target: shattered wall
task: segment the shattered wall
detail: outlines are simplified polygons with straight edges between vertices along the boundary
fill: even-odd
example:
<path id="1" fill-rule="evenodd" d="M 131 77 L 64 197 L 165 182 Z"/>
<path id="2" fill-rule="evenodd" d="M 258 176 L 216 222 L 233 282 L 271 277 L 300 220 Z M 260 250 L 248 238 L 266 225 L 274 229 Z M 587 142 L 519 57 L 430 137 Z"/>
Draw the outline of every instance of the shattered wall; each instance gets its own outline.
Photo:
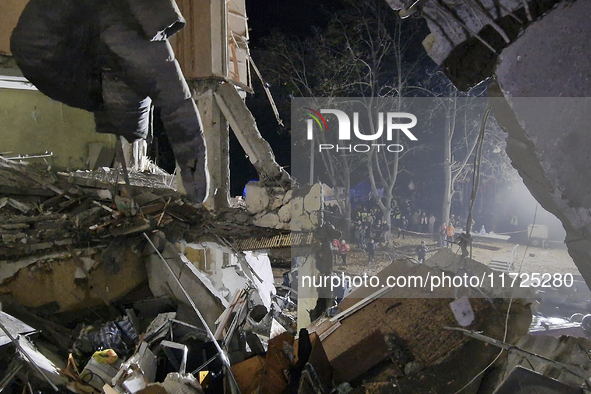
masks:
<path id="1" fill-rule="evenodd" d="M 249 213 L 254 215 L 253 224 L 262 227 L 291 230 L 292 234 L 313 232 L 317 242 L 323 242 L 318 239 L 318 232 L 323 225 L 323 214 L 324 198 L 322 185 L 318 183 L 313 185 L 306 185 L 286 191 L 283 187 L 266 187 L 258 182 L 249 182 L 246 187 L 246 206 Z M 308 248 L 301 250 L 291 248 L 292 268 L 298 270 L 300 277 L 304 275 L 315 276 L 325 272 L 319 271 L 321 263 L 315 250 Z M 304 328 L 310 323 L 310 311 L 316 309 L 319 295 L 316 291 L 304 296 L 300 295 L 298 302 L 298 328 Z M 329 297 L 330 295 L 324 294 L 320 297 Z M 318 308 L 324 312 L 324 307 Z"/>
<path id="2" fill-rule="evenodd" d="M 112 148 L 116 139 L 109 135 L 99 135 L 94 132 L 95 127 L 92 115 L 84 111 L 72 108 L 52 100 L 37 91 L 0 88 L 0 137 L 2 144 L 0 151 L 5 152 L 11 152 L 15 155 L 22 154 L 37 154 L 49 151 L 54 153 L 51 164 L 64 168 L 85 168 L 89 152 L 88 144 L 96 142 Z M 3 0 L 0 4 L 0 54 L 10 55 L 10 36 L 28 0 Z M 4 69 L 0 67 L 0 75 L 22 75 L 18 69 Z M 0 63 L 11 58 L 6 55 Z"/>
<path id="3" fill-rule="evenodd" d="M 115 136 L 95 133 L 92 114 L 81 110 L 72 108 L 49 98 L 37 91 L 9 89 L 0 89 L 0 138 L 2 142 L 1 152 L 12 152 L 8 156 L 41 154 L 47 151 L 54 153 L 50 163 L 58 167 L 67 168 L 86 168 L 89 151 L 89 143 L 99 143 L 109 147 L 114 146 Z"/>
<path id="4" fill-rule="evenodd" d="M 207 324 L 213 329 L 215 328 L 215 321 L 228 305 L 227 301 L 215 288 L 213 284 L 206 274 L 200 271 L 172 244 L 166 242 L 161 253 L 171 265 L 174 274 L 179 280 L 182 285 L 193 298 L 199 301 L 200 309 Z M 172 296 L 180 302 L 188 305 L 188 302 L 182 290 L 174 280 L 170 272 L 163 263 L 159 255 L 152 250 L 146 261 L 146 268 L 148 276 L 151 279 L 149 283 L 152 294 L 157 297 Z"/>
<path id="5" fill-rule="evenodd" d="M 139 254 L 131 248 L 124 253 L 125 262 L 118 267 L 101 260 L 100 254 L 93 254 L 88 257 L 78 257 L 85 262 L 89 261 L 89 268 L 96 266 L 92 273 L 90 278 L 80 274 L 78 264 L 65 252 L 62 257 L 30 259 L 36 261 L 14 272 L 14 264 L 6 264 L 1 260 L 2 269 L 0 273 L 3 279 L 9 277 L 0 288 L 0 293 L 10 294 L 24 306 L 32 308 L 39 308 L 44 314 L 48 314 L 103 306 L 121 297 L 147 280 L 145 265 Z"/>
<path id="6" fill-rule="evenodd" d="M 10 53 L 10 45 L 9 41 L 10 35 L 17 23 L 18 19 L 28 0 L 3 0 L 0 4 L 0 53 L 6 54 Z"/>
<path id="7" fill-rule="evenodd" d="M 275 294 L 274 280 L 269 258 L 266 253 L 257 253 L 249 251 L 244 252 L 244 258 L 239 258 L 237 253 L 227 247 L 211 242 L 204 242 L 200 243 L 190 243 L 181 248 L 188 260 L 192 262 L 194 266 L 205 273 L 211 280 L 217 291 L 228 301 L 238 290 L 246 288 L 251 282 L 257 290 L 254 295 L 258 303 L 263 305 L 269 310 L 271 306 L 271 296 Z"/>

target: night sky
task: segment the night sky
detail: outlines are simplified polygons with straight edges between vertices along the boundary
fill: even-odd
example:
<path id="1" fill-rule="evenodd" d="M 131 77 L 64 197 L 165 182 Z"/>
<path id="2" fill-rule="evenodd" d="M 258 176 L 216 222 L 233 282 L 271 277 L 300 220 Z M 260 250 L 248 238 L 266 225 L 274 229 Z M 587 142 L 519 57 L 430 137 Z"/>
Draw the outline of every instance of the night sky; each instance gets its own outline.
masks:
<path id="1" fill-rule="evenodd" d="M 312 26 L 324 26 L 328 20 L 330 11 L 334 10 L 339 8 L 340 4 L 339 0 L 300 0 L 296 1 L 278 0 L 246 0 L 247 14 L 249 18 L 250 36 L 251 48 L 257 49 L 260 44 L 260 40 L 274 31 L 278 31 L 290 37 L 296 36 L 301 38 L 312 33 Z"/>

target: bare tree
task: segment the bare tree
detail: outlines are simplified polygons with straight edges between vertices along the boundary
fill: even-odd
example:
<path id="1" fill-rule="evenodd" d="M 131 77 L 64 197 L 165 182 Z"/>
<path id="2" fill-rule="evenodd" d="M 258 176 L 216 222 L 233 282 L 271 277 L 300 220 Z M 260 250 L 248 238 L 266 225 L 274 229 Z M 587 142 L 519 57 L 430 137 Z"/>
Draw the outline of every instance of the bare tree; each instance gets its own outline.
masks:
<path id="1" fill-rule="evenodd" d="M 401 100 L 407 92 L 418 88 L 409 82 L 420 59 L 416 59 L 411 63 L 404 63 L 411 37 L 402 38 L 402 24 L 397 20 L 393 27 L 389 26 L 383 12 L 374 2 L 357 4 L 360 13 L 371 15 L 373 17 L 363 20 L 351 30 L 347 29 L 344 35 L 346 39 L 347 47 L 354 58 L 361 59 L 362 67 L 358 68 L 358 79 L 367 81 L 366 86 L 361 86 L 360 94 L 366 97 L 367 125 L 369 134 L 376 134 L 378 106 L 382 98 L 393 98 L 397 99 L 398 110 L 402 105 Z M 388 230 L 386 240 L 390 236 L 392 203 L 394 196 L 394 188 L 398 179 L 400 159 L 408 149 L 401 151 L 397 149 L 392 152 L 383 149 L 379 150 L 374 148 L 367 153 L 366 164 L 369 181 L 378 206 L 387 225 Z M 401 147 L 400 129 L 395 134 L 393 144 Z M 385 135 L 374 142 L 387 144 Z M 383 71 L 386 62 L 389 66 L 387 74 Z M 381 199 L 378 188 L 382 190 Z"/>
<path id="2" fill-rule="evenodd" d="M 449 222 L 452 200 L 457 191 L 455 185 L 464 180 L 468 173 L 468 163 L 476 147 L 478 134 L 472 123 L 468 124 L 464 120 L 461 135 L 458 131 L 458 117 L 461 104 L 458 103 L 458 94 L 457 90 L 450 88 L 448 97 L 442 99 L 443 108 L 445 116 L 443 150 L 443 160 L 444 190 L 442 202 L 442 222 Z"/>
<path id="3" fill-rule="evenodd" d="M 352 89 L 354 69 L 357 65 L 353 62 L 345 61 L 344 53 L 335 48 L 334 41 L 339 39 L 337 31 L 326 32 L 317 30 L 312 38 L 301 40 L 291 40 L 281 35 L 275 35 L 266 41 L 268 51 L 266 61 L 262 63 L 268 80 L 275 84 L 281 84 L 293 97 L 308 97 L 311 107 L 318 107 L 323 106 L 313 102 L 321 102 L 325 105 L 331 105 L 326 101 L 333 97 L 347 97 Z M 336 151 L 320 150 L 320 157 L 324 170 L 323 178 L 330 187 L 337 192 L 342 190 L 342 196 L 337 196 L 336 201 L 345 224 L 351 216 L 350 192 L 351 186 L 351 175 L 359 166 L 362 160 L 360 156 L 344 151 Z M 338 145 L 337 136 L 333 133 L 318 133 L 315 137 L 315 146 L 322 144 Z M 347 233 L 349 227 L 343 224 L 340 229 Z M 335 16 L 329 27 L 339 23 Z M 301 145 L 308 146 L 306 141 L 295 141 Z M 306 154 L 315 154 L 312 148 Z"/>
<path id="4" fill-rule="evenodd" d="M 515 172 L 510 165 L 510 162 L 504 151 L 504 139 L 501 130 L 493 116 L 484 118 L 486 103 L 485 97 L 475 97 L 473 92 L 461 93 L 451 86 L 447 91 L 447 97 L 443 97 L 440 102 L 442 106 L 445 118 L 444 126 L 443 161 L 444 191 L 442 201 L 442 221 L 449 222 L 452 200 L 459 191 L 458 185 L 467 183 L 470 174 L 474 171 L 473 164 L 473 156 L 477 146 L 480 126 L 485 127 L 482 159 L 480 163 L 480 176 L 484 181 L 491 178 L 509 180 L 513 179 Z M 482 125 L 483 120 L 487 123 Z"/>
<path id="5" fill-rule="evenodd" d="M 371 0 L 362 2 L 347 0 L 345 10 L 334 16 L 325 30 L 316 32 L 312 38 L 301 41 L 293 41 L 277 35 L 266 43 L 271 53 L 272 62 L 267 62 L 266 68 L 269 78 L 284 85 L 294 96 L 311 97 L 357 97 L 361 99 L 355 105 L 362 103 L 367 121 L 360 127 L 363 134 L 376 134 L 380 99 L 387 98 L 403 98 L 410 90 L 423 89 L 410 83 L 412 76 L 424 56 L 424 51 L 409 57 L 408 51 L 413 39 L 412 32 L 406 31 L 403 38 L 402 24 L 384 0 Z M 321 155 L 329 185 L 336 189 L 342 187 L 345 198 L 336 200 L 343 215 L 347 220 L 351 217 L 350 195 L 351 175 L 357 169 L 365 168 L 374 195 L 379 197 L 381 189 L 383 197 L 376 200 L 386 222 L 390 225 L 390 215 L 402 152 L 373 149 L 365 154 L 355 154 L 348 152 L 322 151 Z M 329 140 L 335 136 L 324 134 L 318 136 L 320 143 L 336 143 Z M 401 144 L 399 130 L 391 143 Z M 407 22 L 405 28 L 414 30 Z"/>

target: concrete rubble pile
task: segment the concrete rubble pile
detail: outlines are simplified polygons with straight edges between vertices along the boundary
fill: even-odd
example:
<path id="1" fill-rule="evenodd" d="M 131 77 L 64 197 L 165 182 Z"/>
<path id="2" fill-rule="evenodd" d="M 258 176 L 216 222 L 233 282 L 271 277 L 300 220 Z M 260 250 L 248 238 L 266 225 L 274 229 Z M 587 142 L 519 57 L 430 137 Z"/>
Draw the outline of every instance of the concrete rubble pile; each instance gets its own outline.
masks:
<path id="1" fill-rule="evenodd" d="M 101 168 L 96 171 L 55 172 L 49 168 L 0 157 L 0 299 L 3 311 L 0 315 L 0 390 L 14 391 L 23 387 L 47 392 L 68 390 L 77 393 L 148 393 L 152 391 L 195 393 L 238 392 L 230 366 L 254 356 L 264 357 L 268 344 L 276 334 L 295 332 L 294 304 L 288 294 L 284 297 L 276 294 L 270 260 L 266 252 L 237 249 L 237 242 L 246 239 L 265 239 L 284 236 L 285 232 L 253 226 L 253 215 L 237 202 L 232 208 L 213 212 L 186 203 L 182 196 L 169 187 L 170 179 L 164 174 L 129 173 L 130 181 L 126 185 L 121 169 Z"/>
<path id="2" fill-rule="evenodd" d="M 275 284 L 269 253 L 291 236 L 292 255 L 304 257 L 331 240 L 322 217 L 322 193 L 317 184 L 290 191 L 248 185 L 246 202 L 235 202 L 234 207 L 213 212 L 188 204 L 171 187 L 167 175 L 131 173 L 128 185 L 119 169 L 103 168 L 93 171 L 61 172 L 0 157 L 0 302 L 0 391 L 26 390 L 116 394 L 195 393 L 451 393 L 462 389 L 466 393 L 514 392 L 514 385 L 526 380 L 561 392 L 588 392 L 591 342 L 585 338 L 555 338 L 529 335 L 533 293 L 514 293 L 498 287 L 463 289 L 356 288 L 335 306 L 333 299 L 309 305 L 327 305 L 309 326 L 298 324 L 297 292 Z M 377 274 L 382 283 L 388 276 L 489 275 L 492 271 L 475 260 L 465 259 L 443 248 L 422 264 L 411 258 L 399 258 Z M 297 233 L 306 246 L 294 253 Z M 289 218 L 267 220 L 271 215 L 282 217 L 289 208 Z M 275 255 L 289 261 L 285 249 Z M 290 224 L 299 230 L 290 235 Z"/>

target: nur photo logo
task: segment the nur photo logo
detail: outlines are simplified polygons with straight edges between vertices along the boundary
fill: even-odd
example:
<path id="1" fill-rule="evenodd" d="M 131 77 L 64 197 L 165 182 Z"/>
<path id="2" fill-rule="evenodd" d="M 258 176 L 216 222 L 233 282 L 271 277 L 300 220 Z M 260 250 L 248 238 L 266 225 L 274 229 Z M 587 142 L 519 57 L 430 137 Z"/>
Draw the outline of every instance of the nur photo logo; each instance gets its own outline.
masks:
<path id="1" fill-rule="evenodd" d="M 419 139 L 409 130 L 417 125 L 417 116 L 407 112 L 377 112 L 374 130 L 372 134 L 366 134 L 361 131 L 359 112 L 352 112 L 352 122 L 349 115 L 344 111 L 336 109 L 322 109 L 318 111 L 308 107 L 303 107 L 310 118 L 306 120 L 307 134 L 307 140 L 314 140 L 314 132 L 329 133 L 335 132 L 338 136 L 338 144 L 322 143 L 318 145 L 318 151 L 329 150 L 365 153 L 372 149 L 383 150 L 394 153 L 403 151 L 404 147 L 398 143 L 389 143 L 396 138 L 395 132 L 401 131 L 411 142 Z M 337 119 L 338 128 L 333 127 L 329 130 L 328 123 L 323 114 L 330 115 Z M 374 143 L 348 143 L 358 141 L 370 141 Z M 386 143 L 376 143 L 380 140 L 384 141 L 384 134 Z"/>

